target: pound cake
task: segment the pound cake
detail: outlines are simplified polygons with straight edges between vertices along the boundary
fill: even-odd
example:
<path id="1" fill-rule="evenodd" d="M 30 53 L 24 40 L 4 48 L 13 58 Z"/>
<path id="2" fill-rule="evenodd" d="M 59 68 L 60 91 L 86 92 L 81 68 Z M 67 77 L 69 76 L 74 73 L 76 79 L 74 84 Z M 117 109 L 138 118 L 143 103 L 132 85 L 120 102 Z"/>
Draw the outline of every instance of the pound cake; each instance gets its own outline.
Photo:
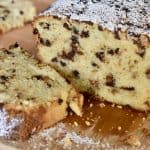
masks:
<path id="1" fill-rule="evenodd" d="M 47 10 L 37 17 L 33 23 L 33 32 L 37 39 L 37 57 L 42 61 L 49 64 L 62 74 L 81 92 L 87 92 L 99 99 L 118 104 L 131 106 L 133 108 L 144 111 L 150 110 L 150 1 L 136 0 L 119 0 L 115 1 L 111 0 L 83 0 L 85 1 L 77 0 L 58 0 Z"/>
<path id="2" fill-rule="evenodd" d="M 24 23 L 29 21 L 33 20 L 34 16 L 36 15 L 36 11 L 34 6 L 33 5 L 31 1 L 27 0 L 0 0 L 0 33 L 3 33 L 8 31 L 14 28 L 20 27 L 24 25 Z"/>
<path id="3" fill-rule="evenodd" d="M 29 137 L 30 135 L 50 126 L 66 117 L 68 108 L 69 106 L 76 114 L 81 116 L 81 112 L 83 101 L 82 95 L 77 93 L 71 85 L 53 69 L 46 65 L 40 63 L 35 60 L 26 52 L 19 47 L 17 43 L 9 48 L 11 49 L 4 49 L 0 50 L 0 104 L 0 137 L 8 138 L 16 140 L 23 140 Z"/>

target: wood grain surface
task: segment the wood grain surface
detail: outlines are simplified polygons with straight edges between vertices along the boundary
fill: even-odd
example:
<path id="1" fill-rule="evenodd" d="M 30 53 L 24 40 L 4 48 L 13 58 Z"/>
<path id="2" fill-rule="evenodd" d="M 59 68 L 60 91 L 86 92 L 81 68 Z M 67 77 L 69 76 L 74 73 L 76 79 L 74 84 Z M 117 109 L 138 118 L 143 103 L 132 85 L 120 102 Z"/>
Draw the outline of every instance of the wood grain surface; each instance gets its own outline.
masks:
<path id="1" fill-rule="evenodd" d="M 114 149 L 123 149 L 128 150 L 126 149 L 149 150 L 150 148 L 150 117 L 149 113 L 144 113 L 133 110 L 127 107 L 123 107 L 101 102 L 94 100 L 90 99 L 90 100 L 86 96 L 85 101 L 84 112 L 83 117 L 79 117 L 71 113 L 67 118 L 53 127 L 43 132 L 48 134 L 45 138 L 42 133 L 37 135 L 33 135 L 32 138 L 24 142 L 20 142 L 2 141 L 6 144 L 11 145 L 20 149 L 47 149 L 45 148 L 52 149 L 66 149 L 70 147 L 73 149 L 107 149 L 105 150 Z M 32 28 L 30 24 L 27 24 L 26 26 L 19 29 L 16 29 L 5 34 L 0 36 L 0 48 L 4 47 L 7 48 L 11 44 L 17 41 L 20 45 L 26 49 L 30 49 L 33 53 L 36 49 L 36 43 L 32 33 Z M 35 5 L 38 13 L 46 8 L 50 5 L 52 1 L 48 0 L 34 0 Z M 2 147 L 6 145 L 2 145 L 0 149 L 9 149 Z M 93 141 L 97 142 L 99 144 L 92 144 Z"/>

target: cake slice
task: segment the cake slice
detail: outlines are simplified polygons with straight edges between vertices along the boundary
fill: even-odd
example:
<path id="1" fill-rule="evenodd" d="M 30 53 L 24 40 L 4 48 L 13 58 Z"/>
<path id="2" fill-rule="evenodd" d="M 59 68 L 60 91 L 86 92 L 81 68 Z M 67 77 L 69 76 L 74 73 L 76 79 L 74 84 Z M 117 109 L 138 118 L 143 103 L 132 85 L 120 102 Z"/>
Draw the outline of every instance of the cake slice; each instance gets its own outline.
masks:
<path id="1" fill-rule="evenodd" d="M 27 0 L 0 0 L 0 33 L 3 33 L 10 30 L 14 28 L 17 28 L 23 26 L 25 22 L 32 21 L 35 15 L 36 15 L 36 11 L 34 6 L 33 5 L 31 1 Z"/>
<path id="2" fill-rule="evenodd" d="M 30 56 L 16 44 L 11 46 L 9 50 L 5 49 L 0 50 L 0 104 L 0 137 L 15 139 L 19 139 L 23 140 L 29 137 L 30 135 L 50 126 L 66 117 L 68 107 L 70 107 L 76 114 L 81 116 L 81 112 L 83 101 L 83 97 L 75 91 L 73 87 L 67 83 L 65 79 L 58 74 L 55 70 L 46 65 L 41 64 L 35 60 Z"/>
<path id="3" fill-rule="evenodd" d="M 150 5 L 149 1 L 138 0 L 130 1 L 126 0 L 122 1 L 105 0 L 97 1 L 87 0 L 83 1 L 75 0 L 59 0 L 51 6 L 48 10 L 43 13 L 34 21 L 33 25 L 34 29 L 33 32 L 37 38 L 37 57 L 42 61 L 52 66 L 60 72 L 81 92 L 87 92 L 99 99 L 118 104 L 131 106 L 133 108 L 144 111 L 150 110 L 150 25 Z"/>

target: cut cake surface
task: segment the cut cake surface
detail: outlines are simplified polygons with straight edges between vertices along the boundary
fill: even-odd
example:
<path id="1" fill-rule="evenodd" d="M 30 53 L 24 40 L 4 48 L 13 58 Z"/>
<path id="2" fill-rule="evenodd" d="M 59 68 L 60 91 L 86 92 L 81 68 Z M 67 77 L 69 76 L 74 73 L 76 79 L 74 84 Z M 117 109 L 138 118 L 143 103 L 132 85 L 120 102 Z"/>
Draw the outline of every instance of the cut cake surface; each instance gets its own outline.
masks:
<path id="1" fill-rule="evenodd" d="M 59 0 L 33 22 L 34 33 L 38 41 L 37 57 L 42 61 L 49 64 L 64 75 L 76 88 L 78 90 L 82 92 L 87 92 L 102 100 L 114 103 L 131 106 L 133 108 L 140 110 L 150 110 L 150 31 L 149 27 L 150 19 L 150 5 L 149 1 L 137 0 L 131 1 L 127 0 L 123 1 L 119 0 L 117 1 L 107 0 L 95 1 L 87 0 L 83 1 L 75 0 Z"/>
<path id="2" fill-rule="evenodd" d="M 81 110 L 83 101 L 83 97 L 75 91 L 73 87 L 67 83 L 65 79 L 58 74 L 55 70 L 48 66 L 40 63 L 33 59 L 30 55 L 15 44 L 16 45 L 11 46 L 9 50 L 5 49 L 0 50 L 0 56 L 1 60 L 0 63 L 0 127 L 0 136 L 15 139 L 19 139 L 23 140 L 29 137 L 30 135 L 50 126 L 66 117 L 67 115 L 67 110 L 69 106 L 73 111 L 77 113 L 77 115 L 81 115 Z"/>

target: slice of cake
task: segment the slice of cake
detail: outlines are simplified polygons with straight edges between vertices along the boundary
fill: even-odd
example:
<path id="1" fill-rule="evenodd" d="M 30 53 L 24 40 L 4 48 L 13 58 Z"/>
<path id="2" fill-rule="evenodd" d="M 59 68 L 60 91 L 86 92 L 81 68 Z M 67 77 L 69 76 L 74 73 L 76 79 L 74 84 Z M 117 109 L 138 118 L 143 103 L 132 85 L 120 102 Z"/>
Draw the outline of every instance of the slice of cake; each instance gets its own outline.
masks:
<path id="1" fill-rule="evenodd" d="M 18 48 L 18 44 L 16 44 L 12 46 L 11 45 L 10 50 L 4 49 L 0 50 L 0 104 L 0 137 L 6 137 L 14 139 L 19 139 L 23 140 L 29 137 L 30 135 L 50 126 L 66 117 L 68 107 L 70 107 L 76 114 L 81 116 L 81 110 L 83 102 L 83 97 L 75 91 L 73 87 L 67 83 L 65 79 L 60 76 L 55 70 L 46 65 L 40 64 L 19 47 Z"/>
<path id="2" fill-rule="evenodd" d="M 139 110 L 150 110 L 150 1 L 136 0 L 132 1 L 126 0 L 122 1 L 122 0 L 115 1 L 111 0 L 86 0 L 82 1 L 78 0 L 60 0 L 55 3 L 46 11 L 37 18 L 33 24 L 34 30 L 33 32 L 38 40 L 38 48 L 37 55 L 40 60 L 51 65 L 60 72 L 81 92 L 87 92 L 102 100 L 123 105 L 128 105 Z"/>
<path id="3" fill-rule="evenodd" d="M 25 22 L 32 21 L 34 16 L 36 15 L 35 7 L 33 5 L 31 1 L 27 0 L 0 0 L 0 33 L 3 33 L 10 30 L 14 28 L 17 28 L 23 26 Z"/>

